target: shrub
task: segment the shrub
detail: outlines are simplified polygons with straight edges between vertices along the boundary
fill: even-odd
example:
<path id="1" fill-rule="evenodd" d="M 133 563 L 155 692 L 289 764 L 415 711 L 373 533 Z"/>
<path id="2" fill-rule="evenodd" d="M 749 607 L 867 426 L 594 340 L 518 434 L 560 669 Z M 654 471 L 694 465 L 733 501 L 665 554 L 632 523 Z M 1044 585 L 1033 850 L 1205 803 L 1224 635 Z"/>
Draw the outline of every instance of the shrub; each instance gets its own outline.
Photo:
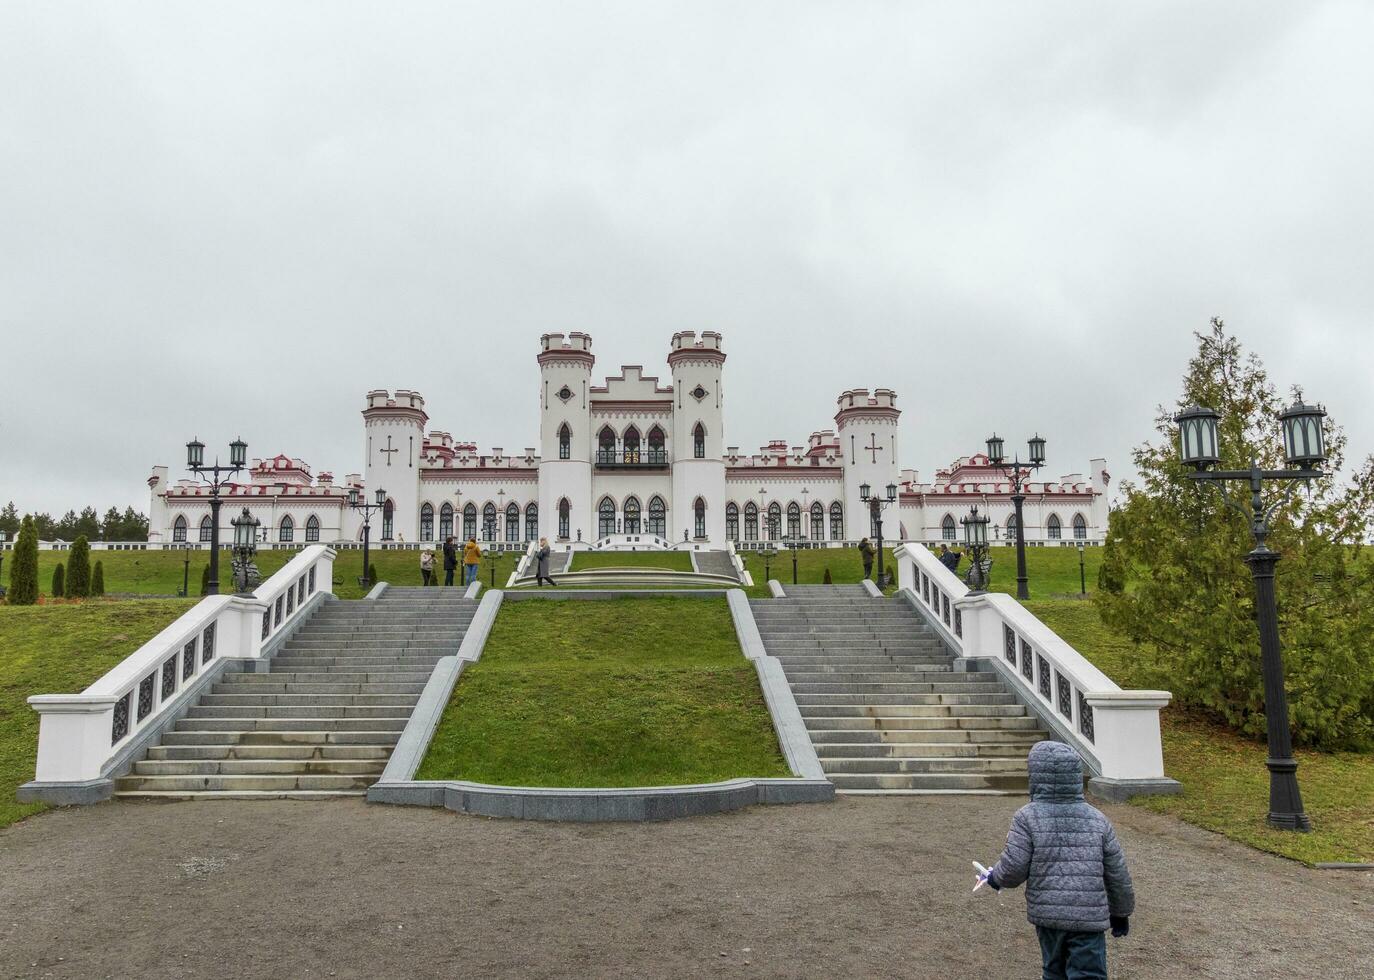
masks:
<path id="1" fill-rule="evenodd" d="M 54 598 L 62 598 L 65 594 L 65 573 L 63 564 L 60 562 L 54 567 L 51 583 L 49 595 Z"/>
<path id="2" fill-rule="evenodd" d="M 103 571 L 103 561 L 97 560 L 94 565 L 91 578 L 90 593 L 91 597 L 99 597 L 104 595 L 105 591 Z"/>
<path id="3" fill-rule="evenodd" d="M 831 572 L 828 566 L 824 568 L 823 580 L 823 584 L 833 584 L 833 580 Z"/>
<path id="4" fill-rule="evenodd" d="M 209 594 L 209 582 L 210 572 L 208 564 L 203 567 L 200 584 L 200 596 L 206 596 Z"/>
<path id="5" fill-rule="evenodd" d="M 370 563 L 368 570 L 368 579 L 372 585 L 376 585 L 378 581 L 377 572 L 375 563 Z"/>
<path id="6" fill-rule="evenodd" d="M 12 554 L 10 585 L 6 597 L 9 604 L 16 605 L 33 605 L 38 599 L 37 532 L 32 516 L 28 515 L 24 517 Z"/>
<path id="7" fill-rule="evenodd" d="M 85 535 L 79 535 L 75 540 L 70 551 L 67 566 L 65 595 L 69 598 L 86 598 L 90 591 L 90 550 L 88 541 Z"/>

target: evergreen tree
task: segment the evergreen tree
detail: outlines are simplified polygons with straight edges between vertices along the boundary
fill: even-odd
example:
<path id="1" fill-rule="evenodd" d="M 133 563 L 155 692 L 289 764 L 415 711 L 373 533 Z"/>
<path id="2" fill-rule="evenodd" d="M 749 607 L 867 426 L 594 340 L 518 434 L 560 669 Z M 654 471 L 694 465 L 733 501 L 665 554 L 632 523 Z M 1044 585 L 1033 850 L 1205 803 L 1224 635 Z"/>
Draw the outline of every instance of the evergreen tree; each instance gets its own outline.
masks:
<path id="1" fill-rule="evenodd" d="M 146 541 L 148 537 L 148 518 L 130 507 L 126 507 L 121 519 L 120 540 L 129 541 Z"/>
<path id="2" fill-rule="evenodd" d="M 1243 556 L 1255 546 L 1246 518 L 1227 507 L 1216 485 L 1194 483 L 1178 460 L 1175 412 L 1190 404 L 1203 404 L 1221 412 L 1219 439 L 1224 469 L 1284 468 L 1276 416 L 1282 405 L 1259 359 L 1246 353 L 1218 319 L 1201 334 L 1175 409 L 1162 407 L 1156 420 L 1159 441 L 1142 445 L 1132 453 L 1140 482 L 1122 484 L 1123 504 L 1111 514 L 1096 598 L 1104 622 L 1139 644 L 1138 675 L 1130 683 L 1157 684 L 1174 692 L 1177 701 L 1256 736 L 1265 731 L 1263 688 L 1252 578 Z M 1280 631 L 1294 734 L 1298 741 L 1323 748 L 1355 746 L 1374 738 L 1374 626 L 1374 563 L 1358 553 L 1374 520 L 1374 459 L 1367 460 L 1348 482 L 1340 479 L 1346 437 L 1327 418 L 1328 474 L 1277 508 L 1270 521 L 1269 547 L 1280 553 L 1276 580 Z M 1268 487 L 1266 503 L 1280 490 Z M 1246 497 L 1244 488 L 1227 488 Z"/>
<path id="3" fill-rule="evenodd" d="M 12 540 L 18 535 L 21 525 L 21 520 L 13 501 L 9 501 L 0 513 L 0 531 L 4 532 L 7 538 Z"/>
<path id="4" fill-rule="evenodd" d="M 75 510 L 69 510 L 56 524 L 54 529 L 56 537 L 63 541 L 74 541 L 77 535 L 77 526 L 78 518 Z"/>
<path id="5" fill-rule="evenodd" d="M 375 586 L 378 582 L 377 572 L 376 570 L 375 563 L 370 563 L 368 569 L 368 580 Z"/>
<path id="6" fill-rule="evenodd" d="M 37 533 L 34 518 L 30 515 L 24 516 L 12 555 L 10 583 L 6 598 L 11 605 L 33 605 L 37 600 L 38 592 Z"/>
<path id="7" fill-rule="evenodd" d="M 65 587 L 64 566 L 60 561 L 55 567 L 52 576 L 49 596 L 53 598 L 62 598 L 65 594 Z"/>
<path id="8" fill-rule="evenodd" d="M 56 523 L 48 513 L 44 512 L 31 515 L 35 526 L 36 540 L 52 541 L 56 536 Z"/>
<path id="9" fill-rule="evenodd" d="M 833 584 L 832 574 L 828 566 L 824 568 L 823 584 Z"/>
<path id="10" fill-rule="evenodd" d="M 79 535 L 75 540 L 70 551 L 67 565 L 66 586 L 66 597 L 71 598 L 86 598 L 90 591 L 90 550 L 88 541 L 85 535 Z"/>
<path id="11" fill-rule="evenodd" d="M 84 536 L 89 540 L 99 537 L 101 527 L 97 511 L 91 507 L 85 507 L 80 513 L 75 523 L 75 529 L 78 536 Z"/>
<path id="12" fill-rule="evenodd" d="M 209 578 L 210 572 L 208 564 L 203 567 L 201 578 L 200 595 L 205 596 L 209 594 Z"/>
<path id="13" fill-rule="evenodd" d="M 120 512 L 116 507 L 109 507 L 101 521 L 101 531 L 105 541 L 111 541 L 124 540 L 122 536 L 122 528 Z"/>
<path id="14" fill-rule="evenodd" d="M 102 560 L 97 560 L 94 565 L 91 578 L 90 593 L 91 597 L 103 597 L 105 593 L 103 566 Z"/>

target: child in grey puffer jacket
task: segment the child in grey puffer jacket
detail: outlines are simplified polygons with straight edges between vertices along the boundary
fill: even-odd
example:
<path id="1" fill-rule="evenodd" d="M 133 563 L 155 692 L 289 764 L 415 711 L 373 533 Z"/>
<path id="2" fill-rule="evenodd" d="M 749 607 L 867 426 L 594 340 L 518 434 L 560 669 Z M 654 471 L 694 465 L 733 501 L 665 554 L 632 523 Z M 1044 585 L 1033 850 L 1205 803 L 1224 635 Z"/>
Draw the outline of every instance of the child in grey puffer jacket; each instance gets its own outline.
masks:
<path id="1" fill-rule="evenodd" d="M 1015 813 L 1004 852 L 985 880 L 995 890 L 1027 883 L 1027 915 L 1036 928 L 1042 950 L 1043 978 L 1106 978 L 1105 930 L 1110 928 L 1114 937 L 1127 935 L 1135 897 L 1125 858 L 1109 819 L 1083 799 L 1083 771 L 1081 757 L 1067 744 L 1044 740 L 1030 749 L 1028 767 L 1031 802 Z"/>

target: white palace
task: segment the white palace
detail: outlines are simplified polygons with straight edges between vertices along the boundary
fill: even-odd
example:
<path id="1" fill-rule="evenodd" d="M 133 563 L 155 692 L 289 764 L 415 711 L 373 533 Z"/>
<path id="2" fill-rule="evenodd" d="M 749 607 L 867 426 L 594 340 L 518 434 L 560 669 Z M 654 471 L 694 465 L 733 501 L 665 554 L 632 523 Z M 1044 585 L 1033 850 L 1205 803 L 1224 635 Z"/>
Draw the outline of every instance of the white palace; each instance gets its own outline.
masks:
<path id="1" fill-rule="evenodd" d="M 513 453 L 496 446 L 488 451 L 429 427 L 424 398 L 415 390 L 369 391 L 363 412 L 365 470 L 336 481 L 331 471 L 314 474 L 303 460 L 283 455 L 251 462 L 244 482 L 230 485 L 221 514 L 221 542 L 233 540 L 228 522 L 246 506 L 261 523 L 263 542 L 288 547 L 319 541 L 356 543 L 362 536 L 362 515 L 348 506 L 348 489 L 387 492 L 384 512 L 372 519 L 372 541 L 413 543 L 474 536 L 513 549 L 541 536 L 576 547 L 751 547 L 764 540 L 798 540 L 810 545 L 851 542 L 874 531 L 859 486 L 898 487 L 898 501 L 884 512 L 884 537 L 931 542 L 961 538 L 958 521 L 974 505 L 992 518 L 996 538 L 1015 534 L 1010 483 L 981 453 L 959 459 L 928 483 L 900 465 L 897 395 L 889 388 L 847 390 L 838 395 L 833 427 L 813 431 L 802 446 L 773 440 L 754 455 L 725 444 L 724 354 L 720 333 L 674 333 L 667 357 L 667 384 L 633 364 L 596 384 L 592 338 L 585 333 L 545 334 L 539 352 L 540 445 Z M 1052 545 L 1101 540 L 1107 517 L 1105 459 L 1093 459 L 1087 476 L 1077 473 L 1027 485 L 1025 508 L 1027 542 Z M 150 542 L 179 547 L 210 541 L 209 489 L 189 478 L 170 483 L 168 466 L 155 466 L 150 477 Z"/>

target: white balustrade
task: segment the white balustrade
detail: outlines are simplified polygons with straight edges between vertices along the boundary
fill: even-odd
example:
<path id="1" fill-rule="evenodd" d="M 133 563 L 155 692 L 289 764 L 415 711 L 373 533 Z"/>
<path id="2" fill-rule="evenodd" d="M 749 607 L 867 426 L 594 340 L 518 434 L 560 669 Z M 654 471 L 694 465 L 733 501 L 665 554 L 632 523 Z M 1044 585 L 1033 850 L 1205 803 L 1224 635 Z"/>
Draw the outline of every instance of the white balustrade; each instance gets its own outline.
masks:
<path id="1" fill-rule="evenodd" d="M 908 543 L 896 548 L 899 586 L 944 631 L 945 639 L 965 661 L 993 666 L 1014 686 L 1020 699 L 1044 720 L 1051 721 L 1054 733 L 1080 751 L 1101 779 L 1128 784 L 1165 783 L 1158 712 L 1171 701 L 1167 691 L 1123 690 L 1014 598 L 1000 593 L 975 594 L 922 544 Z"/>
<path id="2" fill-rule="evenodd" d="M 293 623 L 314 594 L 332 592 L 333 549 L 312 544 L 257 587 L 254 596 L 220 595 L 206 597 L 81 693 L 33 695 L 27 702 L 41 715 L 35 783 L 80 783 L 104 778 L 107 768 L 141 733 L 164 720 L 183 692 L 208 672 L 222 670 L 220 660 L 259 660 L 275 635 Z"/>

